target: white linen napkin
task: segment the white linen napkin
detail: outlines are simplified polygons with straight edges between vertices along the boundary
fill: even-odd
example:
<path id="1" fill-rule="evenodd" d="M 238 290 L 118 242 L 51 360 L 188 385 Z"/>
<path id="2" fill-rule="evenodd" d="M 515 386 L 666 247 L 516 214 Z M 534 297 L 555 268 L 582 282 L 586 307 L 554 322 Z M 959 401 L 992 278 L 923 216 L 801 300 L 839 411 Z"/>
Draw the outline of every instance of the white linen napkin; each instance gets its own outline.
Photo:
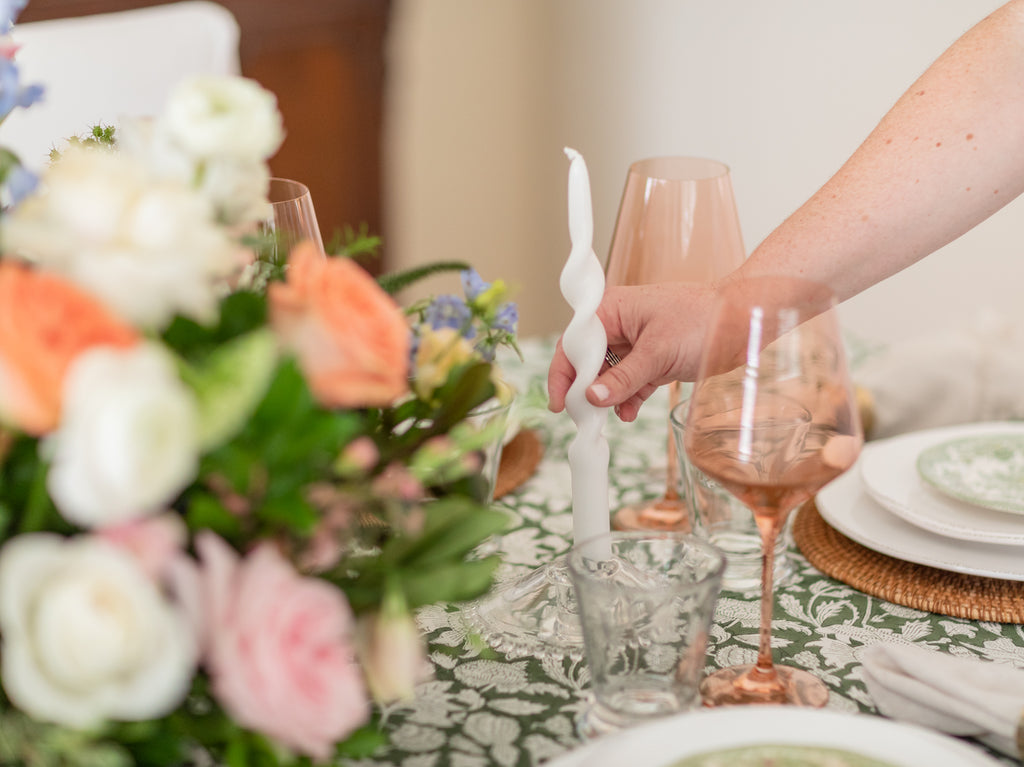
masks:
<path id="1" fill-rule="evenodd" d="M 922 647 L 883 644 L 867 647 L 862 654 L 864 682 L 879 711 L 890 718 L 907 721 L 956 735 L 973 737 L 1000 751 L 1016 758 L 1021 758 L 1019 738 L 1024 706 L 1024 671 L 1002 664 L 952 656 Z"/>
<path id="2" fill-rule="evenodd" d="M 867 357 L 854 371 L 854 381 L 871 395 L 873 424 L 869 438 L 876 439 L 919 430 L 963 423 L 1024 418 L 1024 327 L 1004 317 L 983 313 L 972 323 L 955 330 L 940 332 L 893 344 Z"/>

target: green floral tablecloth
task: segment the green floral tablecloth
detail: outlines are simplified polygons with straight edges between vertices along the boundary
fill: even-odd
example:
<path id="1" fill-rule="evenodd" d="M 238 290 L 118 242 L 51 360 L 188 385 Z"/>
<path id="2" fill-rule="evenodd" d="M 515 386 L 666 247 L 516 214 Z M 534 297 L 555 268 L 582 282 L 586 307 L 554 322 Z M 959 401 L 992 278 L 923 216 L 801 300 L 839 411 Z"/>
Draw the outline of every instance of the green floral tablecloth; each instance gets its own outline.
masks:
<path id="1" fill-rule="evenodd" d="M 373 758 L 351 762 L 352 767 L 436 767 L 528 766 L 540 764 L 581 744 L 574 721 L 586 702 L 590 677 L 585 662 L 567 658 L 556 661 L 535 657 L 507 658 L 483 645 L 466 628 L 458 606 L 436 606 L 422 611 L 418 618 L 428 638 L 435 677 L 419 686 L 415 701 L 383 710 L 383 720 L 391 745 Z M 860 653 L 874 643 L 914 643 L 946 652 L 1024 668 L 1024 626 L 955 619 L 904 607 L 866 595 L 819 573 L 791 545 L 791 555 L 797 559 L 798 576 L 792 584 L 777 590 L 773 630 L 776 657 L 815 673 L 831 687 L 830 708 L 843 711 L 876 713 L 861 678 Z M 576 429 L 567 414 L 553 415 L 536 408 L 533 426 L 542 436 L 547 452 L 535 475 L 515 492 L 497 501 L 511 516 L 510 530 L 497 542 L 505 556 L 500 578 L 513 578 L 551 560 L 568 548 L 572 533 L 570 475 L 565 453 Z M 632 425 L 610 416 L 606 433 L 610 447 L 611 508 L 659 495 L 663 491 L 667 432 L 666 401 L 655 397 Z M 725 591 L 719 599 L 707 657 L 708 671 L 756 659 L 759 613 L 757 594 Z M 550 340 L 524 343 L 524 362 L 505 365 L 522 392 L 543 385 L 553 346 Z"/>

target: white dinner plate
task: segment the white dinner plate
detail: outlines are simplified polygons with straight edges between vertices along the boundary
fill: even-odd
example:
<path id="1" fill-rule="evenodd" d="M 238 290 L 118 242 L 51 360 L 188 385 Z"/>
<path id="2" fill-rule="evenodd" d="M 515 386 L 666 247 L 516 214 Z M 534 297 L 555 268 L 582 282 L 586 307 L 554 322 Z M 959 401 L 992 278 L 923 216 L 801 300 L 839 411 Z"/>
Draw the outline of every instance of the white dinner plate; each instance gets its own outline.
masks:
<path id="1" fill-rule="evenodd" d="M 919 767 L 932 764 L 947 767 L 991 767 L 1000 764 L 980 749 L 937 732 L 876 716 L 796 707 L 760 705 L 696 711 L 674 716 L 600 738 L 546 763 L 547 767 L 669 767 L 680 759 L 714 750 L 761 744 L 815 746 L 845 750 L 886 761 L 897 767 Z"/>
<path id="2" fill-rule="evenodd" d="M 982 429 L 986 435 L 1024 438 L 1024 423 L 997 422 L 915 432 L 865 444 L 860 461 L 861 474 L 868 493 L 885 508 L 914 525 L 947 537 L 963 540 L 1009 545 L 1024 546 L 1024 516 L 992 510 L 957 499 L 938 491 L 922 480 L 917 471 L 918 455 L 938 445 L 947 445 L 952 440 L 972 438 Z"/>
<path id="3" fill-rule="evenodd" d="M 868 548 L 898 559 L 949 571 L 1007 580 L 1024 581 L 1024 559 L 1020 547 L 954 539 L 936 534 L 911 524 L 892 513 L 871 498 L 862 481 L 859 461 L 853 468 L 830 483 L 817 494 L 815 503 L 823 518 L 838 531 Z"/>

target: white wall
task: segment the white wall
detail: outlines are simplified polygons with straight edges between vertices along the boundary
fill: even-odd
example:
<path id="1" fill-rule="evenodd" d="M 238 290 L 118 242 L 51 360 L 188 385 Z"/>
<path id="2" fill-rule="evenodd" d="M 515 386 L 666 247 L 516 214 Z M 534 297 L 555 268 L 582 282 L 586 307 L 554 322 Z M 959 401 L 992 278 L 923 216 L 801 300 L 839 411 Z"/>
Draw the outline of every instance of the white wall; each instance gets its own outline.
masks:
<path id="1" fill-rule="evenodd" d="M 487 279 L 502 276 L 519 285 L 523 334 L 562 330 L 569 315 L 556 283 L 569 246 L 565 218 L 565 143 L 583 151 L 590 169 L 595 211 L 595 251 L 604 259 L 627 168 L 632 160 L 664 153 L 708 156 L 729 163 L 747 248 L 751 249 L 837 169 L 900 94 L 949 43 L 999 4 L 1000 0 L 663 0 L 400 0 L 395 5 L 389 100 L 388 252 L 400 265 L 450 256 L 473 261 Z M 1019 285 L 1024 284 L 1024 200 L 1019 200 L 947 248 L 843 305 L 844 323 L 864 336 L 895 340 L 965 320 L 987 304 L 1017 309 Z"/>

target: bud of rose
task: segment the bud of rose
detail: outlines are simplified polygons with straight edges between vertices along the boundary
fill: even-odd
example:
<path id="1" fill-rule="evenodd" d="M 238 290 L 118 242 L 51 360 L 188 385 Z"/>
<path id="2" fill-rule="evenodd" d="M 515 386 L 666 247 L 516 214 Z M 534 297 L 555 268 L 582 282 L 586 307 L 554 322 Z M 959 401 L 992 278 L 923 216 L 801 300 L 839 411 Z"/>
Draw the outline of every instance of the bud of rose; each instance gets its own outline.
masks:
<path id="1" fill-rule="evenodd" d="M 420 481 L 403 465 L 397 462 L 388 465 L 385 469 L 372 483 L 372 489 L 375 495 L 393 498 L 404 501 L 416 501 L 424 497 L 425 491 Z"/>
<path id="2" fill-rule="evenodd" d="M 363 435 L 354 440 L 345 447 L 335 464 L 335 469 L 341 476 L 350 477 L 368 474 L 376 465 L 380 456 L 378 448 L 371 437 Z"/>
<path id="3" fill-rule="evenodd" d="M 429 670 L 424 643 L 399 587 L 389 583 L 380 611 L 361 617 L 357 630 L 357 650 L 371 695 L 376 702 L 382 704 L 414 698 L 415 684 L 428 678 Z"/>

